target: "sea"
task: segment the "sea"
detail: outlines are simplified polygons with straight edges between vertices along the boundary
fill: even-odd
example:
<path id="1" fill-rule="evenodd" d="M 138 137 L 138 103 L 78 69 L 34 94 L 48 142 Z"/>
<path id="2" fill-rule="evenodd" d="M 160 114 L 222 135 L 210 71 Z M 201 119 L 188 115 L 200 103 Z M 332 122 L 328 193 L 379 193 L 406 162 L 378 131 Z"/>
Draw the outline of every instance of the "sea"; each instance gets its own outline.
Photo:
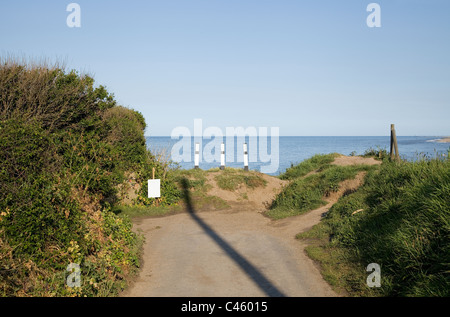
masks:
<path id="1" fill-rule="evenodd" d="M 220 167 L 221 142 L 225 143 L 225 167 L 244 168 L 244 159 L 243 144 L 247 142 L 248 156 L 248 168 L 271 175 L 278 175 L 285 172 L 287 168 L 297 164 L 317 154 L 339 153 L 345 155 L 361 155 L 370 149 L 383 149 L 390 152 L 390 136 L 282 136 L 271 138 L 270 135 L 266 137 L 238 137 L 223 139 L 218 138 L 202 139 L 191 137 L 180 139 L 173 139 L 169 136 L 152 136 L 146 137 L 147 147 L 154 155 L 161 155 L 167 160 L 171 160 L 174 167 L 177 166 L 182 169 L 189 169 L 194 168 L 195 145 L 198 141 L 200 151 L 199 168 L 206 170 Z M 402 159 L 413 161 L 425 157 L 429 158 L 444 157 L 449 154 L 450 144 L 437 142 L 441 137 L 437 136 L 397 136 L 399 154 Z"/>

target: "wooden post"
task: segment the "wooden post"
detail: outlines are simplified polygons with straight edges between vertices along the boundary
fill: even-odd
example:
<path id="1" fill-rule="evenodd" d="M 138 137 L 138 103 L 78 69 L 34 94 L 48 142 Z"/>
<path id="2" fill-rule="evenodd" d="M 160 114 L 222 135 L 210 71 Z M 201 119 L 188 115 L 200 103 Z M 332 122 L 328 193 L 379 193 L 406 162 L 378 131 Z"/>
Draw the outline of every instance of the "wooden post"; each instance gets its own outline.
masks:
<path id="1" fill-rule="evenodd" d="M 155 167 L 153 167 L 152 170 L 152 179 L 155 179 Z"/>
<path id="2" fill-rule="evenodd" d="M 199 150 L 200 152 L 199 145 L 200 147 L 199 143 L 196 143 L 195 146 L 195 157 L 194 161 L 195 169 L 199 169 Z"/>
<path id="3" fill-rule="evenodd" d="M 400 161 L 398 149 L 398 147 L 396 135 L 395 128 L 394 124 L 391 124 L 391 130 L 390 149 L 390 159 L 393 160 Z"/>
<path id="4" fill-rule="evenodd" d="M 225 166 L 225 146 L 223 142 L 221 145 L 221 164 L 220 169 L 223 170 L 224 170 Z"/>
<path id="5" fill-rule="evenodd" d="M 244 153 L 244 170 L 247 171 L 248 171 L 248 158 L 247 143 L 244 143 L 243 147 Z"/>
<path id="6" fill-rule="evenodd" d="M 391 124 L 390 133 L 390 159 L 393 160 L 394 158 L 394 145 L 393 138 L 394 124 Z"/>

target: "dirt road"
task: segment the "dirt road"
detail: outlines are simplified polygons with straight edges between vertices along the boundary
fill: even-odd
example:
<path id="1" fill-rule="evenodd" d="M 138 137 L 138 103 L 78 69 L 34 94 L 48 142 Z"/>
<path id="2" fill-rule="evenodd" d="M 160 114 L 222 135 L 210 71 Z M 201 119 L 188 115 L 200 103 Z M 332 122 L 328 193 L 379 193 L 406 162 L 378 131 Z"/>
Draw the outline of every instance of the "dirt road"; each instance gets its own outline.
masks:
<path id="1" fill-rule="evenodd" d="M 120 296 L 181 297 L 242 297 L 275 296 L 301 297 L 308 296 L 338 296 L 323 279 L 318 269 L 311 259 L 305 255 L 303 242 L 295 239 L 295 235 L 309 229 L 320 221 L 321 217 L 346 190 L 357 188 L 362 182 L 364 174 L 360 173 L 354 180 L 349 180 L 342 183 L 339 191 L 327 198 L 327 205 L 302 215 L 274 221 L 261 214 L 262 201 L 250 208 L 251 204 L 230 210 L 197 212 L 192 208 L 188 208 L 187 212 L 166 217 L 141 219 L 135 223 L 134 227 L 145 235 L 144 257 L 141 271 L 135 282 Z M 254 195 L 259 199 L 265 195 L 267 200 L 273 191 L 270 187 L 280 187 L 279 179 L 271 178 L 264 195 Z M 349 160 L 343 160 L 338 164 L 348 164 Z M 355 164 L 361 164 L 355 159 L 350 160 L 355 160 Z"/>
<path id="2" fill-rule="evenodd" d="M 162 218 L 145 219 L 136 224 L 136 228 L 142 230 L 148 241 L 145 246 L 143 267 L 138 278 L 124 296 L 220 296 L 335 296 L 313 263 L 304 253 L 301 243 L 295 239 L 295 235 L 288 237 L 284 229 L 289 229 L 288 225 L 270 220 L 259 213 L 248 211 L 237 212 L 217 211 L 216 212 L 184 213 Z M 299 216 L 296 222 L 301 222 Z"/>

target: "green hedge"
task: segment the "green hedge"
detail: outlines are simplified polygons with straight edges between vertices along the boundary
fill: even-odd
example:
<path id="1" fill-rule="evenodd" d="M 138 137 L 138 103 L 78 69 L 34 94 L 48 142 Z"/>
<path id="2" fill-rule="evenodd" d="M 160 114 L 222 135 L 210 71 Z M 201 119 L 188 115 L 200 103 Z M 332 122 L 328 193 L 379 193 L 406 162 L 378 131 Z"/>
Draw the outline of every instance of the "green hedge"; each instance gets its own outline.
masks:
<path id="1" fill-rule="evenodd" d="M 116 217 L 111 209 L 117 202 L 117 185 L 123 182 L 125 171 L 141 171 L 151 165 L 159 165 L 146 148 L 144 135 L 145 121 L 141 113 L 117 105 L 113 97 L 103 86 L 95 87 L 93 78 L 72 71 L 67 73 L 62 68 L 34 65 L 23 65 L 10 61 L 0 63 L 0 296 L 32 296 L 77 295 L 100 296 L 112 294 L 122 287 L 126 275 L 138 267 L 138 247 L 141 239 L 132 232 L 130 220 Z M 81 289 L 72 289 L 65 286 L 66 267 L 71 262 L 81 264 L 83 282 Z"/>

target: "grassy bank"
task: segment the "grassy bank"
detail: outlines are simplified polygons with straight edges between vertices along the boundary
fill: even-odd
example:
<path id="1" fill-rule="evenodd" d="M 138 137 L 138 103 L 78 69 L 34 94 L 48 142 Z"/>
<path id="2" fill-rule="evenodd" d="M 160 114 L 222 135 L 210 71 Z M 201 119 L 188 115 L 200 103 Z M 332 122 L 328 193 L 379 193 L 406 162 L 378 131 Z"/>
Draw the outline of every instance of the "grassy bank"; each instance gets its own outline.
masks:
<path id="1" fill-rule="evenodd" d="M 316 171 L 321 171 L 329 167 L 336 157 L 337 157 L 341 154 L 336 153 L 327 154 L 323 155 L 322 154 L 318 154 L 304 161 L 297 165 L 293 165 L 289 168 L 282 174 L 279 177 L 280 179 L 285 180 L 292 180 L 297 179 L 306 175 L 309 173 Z"/>
<path id="2" fill-rule="evenodd" d="M 316 155 L 311 158 L 304 161 L 296 166 L 290 168 L 284 173 L 279 176 L 282 179 L 291 181 L 277 197 L 272 203 L 266 215 L 274 219 L 279 219 L 302 214 L 326 204 L 324 197 L 328 196 L 333 192 L 338 191 L 340 182 L 350 179 L 354 179 L 359 172 L 375 169 L 377 167 L 365 165 L 343 166 L 332 165 L 333 160 L 340 155 L 335 153 L 324 155 Z"/>
<path id="3" fill-rule="evenodd" d="M 309 232 L 299 234 L 298 238 L 309 242 L 310 246 L 306 249 L 310 257 L 321 263 L 323 277 L 338 290 L 351 296 L 449 296 L 450 286 L 449 271 L 450 265 L 450 163 L 448 158 L 444 160 L 428 159 L 412 162 L 395 163 L 384 161 L 379 169 L 369 170 L 364 185 L 357 191 L 343 197 L 330 209 L 325 218 Z M 366 268 L 369 263 L 378 263 L 381 268 L 381 288 L 369 288 L 366 283 L 367 275 Z"/>
<path id="4" fill-rule="evenodd" d="M 266 181 L 262 178 L 260 174 L 254 171 L 244 171 L 240 169 L 226 167 L 223 171 L 218 168 L 213 168 L 209 170 L 195 169 L 186 170 L 180 169 L 169 169 L 165 177 L 165 181 L 173 185 L 171 196 L 174 201 L 170 205 L 162 204 L 160 199 L 143 199 L 138 197 L 135 204 L 129 205 L 119 205 L 114 208 L 114 212 L 120 216 L 127 216 L 132 218 L 147 217 L 156 217 L 179 213 L 185 211 L 185 199 L 183 191 L 183 182 L 188 187 L 193 206 L 197 211 L 208 210 L 218 210 L 229 209 L 230 205 L 223 199 L 207 192 L 213 188 L 213 183 L 218 189 L 233 192 L 242 187 L 249 189 L 253 189 L 266 186 Z M 245 199 L 246 194 L 244 192 L 242 199 Z"/>
<path id="5" fill-rule="evenodd" d="M 165 216 L 185 211 L 183 187 L 182 184 L 183 180 L 186 180 L 187 187 L 190 191 L 192 201 L 198 211 L 209 207 L 211 210 L 228 208 L 228 205 L 222 200 L 217 197 L 207 195 L 207 192 L 210 187 L 207 183 L 207 177 L 208 172 L 200 169 L 183 170 L 179 169 L 169 169 L 165 176 L 164 182 L 171 184 L 170 193 L 165 192 L 165 196 L 170 195 L 171 204 L 164 203 L 167 199 L 163 198 L 147 198 L 139 196 L 133 204 L 116 206 L 114 212 L 121 217 L 123 216 L 132 218 Z M 146 189 L 141 192 L 147 194 Z"/>

